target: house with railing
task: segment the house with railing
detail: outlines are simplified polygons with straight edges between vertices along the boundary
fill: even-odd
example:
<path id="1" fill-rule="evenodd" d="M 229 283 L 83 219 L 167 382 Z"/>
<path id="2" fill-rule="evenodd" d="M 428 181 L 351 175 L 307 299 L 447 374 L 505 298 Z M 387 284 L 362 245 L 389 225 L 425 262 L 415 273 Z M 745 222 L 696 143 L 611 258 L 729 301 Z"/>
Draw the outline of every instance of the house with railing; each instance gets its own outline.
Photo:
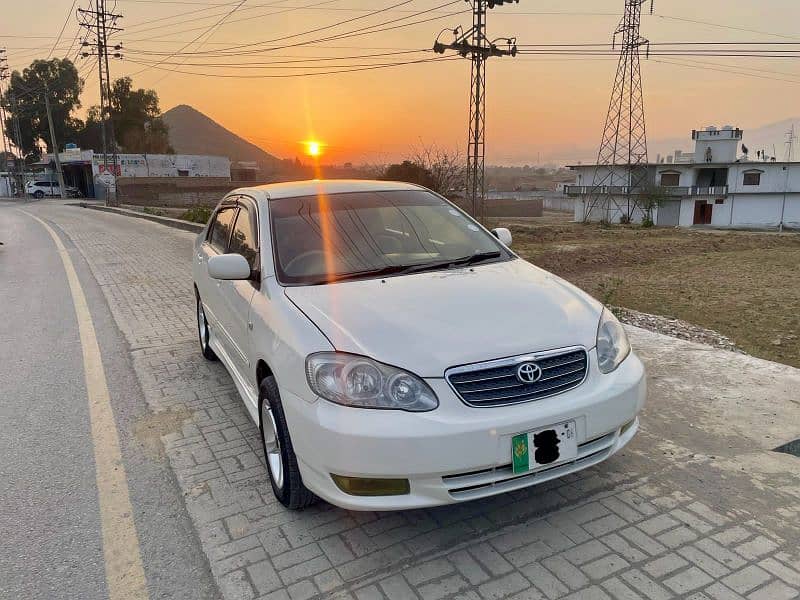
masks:
<path id="1" fill-rule="evenodd" d="M 631 186 L 631 176 L 623 171 L 622 181 L 618 175 L 615 181 L 618 185 L 599 187 L 592 185 L 597 171 L 608 167 L 592 165 L 569 166 L 576 174 L 576 185 L 566 186 L 564 193 L 575 199 L 575 219 L 620 221 L 629 209 L 633 222 L 641 221 L 649 211 L 655 224 L 661 226 L 709 226 L 735 228 L 781 229 L 800 229 L 800 162 L 778 161 L 760 150 L 754 154 L 742 143 L 743 133 L 741 129 L 726 126 L 721 129 L 713 127 L 693 131 L 694 153 L 677 153 L 641 167 Z M 597 197 L 613 198 L 598 209 Z"/>

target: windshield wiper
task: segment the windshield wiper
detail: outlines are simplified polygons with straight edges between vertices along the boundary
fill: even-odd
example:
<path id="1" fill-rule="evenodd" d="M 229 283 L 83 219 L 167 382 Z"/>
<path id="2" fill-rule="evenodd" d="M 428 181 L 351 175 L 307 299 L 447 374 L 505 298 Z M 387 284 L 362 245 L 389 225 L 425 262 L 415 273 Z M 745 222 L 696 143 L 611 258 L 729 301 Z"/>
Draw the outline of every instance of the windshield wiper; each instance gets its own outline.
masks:
<path id="1" fill-rule="evenodd" d="M 498 258 L 503 254 L 499 251 L 488 251 L 484 252 L 476 253 L 472 255 L 455 260 L 452 264 L 458 266 L 466 265 L 467 266 L 476 264 L 491 259 Z"/>
<path id="2" fill-rule="evenodd" d="M 469 266 L 487 260 L 498 258 L 503 254 L 499 251 L 489 251 L 458 258 L 428 263 L 405 265 L 391 265 L 379 268 L 334 275 L 324 279 L 320 279 L 309 283 L 308 285 L 318 285 L 365 278 L 371 278 L 392 275 L 417 273 L 461 266 Z"/>
<path id="3" fill-rule="evenodd" d="M 483 252 L 459 258 L 436 262 L 416 265 L 409 265 L 402 273 L 416 273 L 454 267 L 472 265 L 487 260 L 498 258 L 503 254 L 499 251 L 491 251 L 487 252 Z"/>
<path id="4" fill-rule="evenodd" d="M 309 285 L 319 285 L 363 278 L 378 277 L 400 273 L 404 273 L 407 267 L 402 265 L 391 265 L 376 269 L 372 269 L 332 275 L 326 278 L 311 282 Z"/>

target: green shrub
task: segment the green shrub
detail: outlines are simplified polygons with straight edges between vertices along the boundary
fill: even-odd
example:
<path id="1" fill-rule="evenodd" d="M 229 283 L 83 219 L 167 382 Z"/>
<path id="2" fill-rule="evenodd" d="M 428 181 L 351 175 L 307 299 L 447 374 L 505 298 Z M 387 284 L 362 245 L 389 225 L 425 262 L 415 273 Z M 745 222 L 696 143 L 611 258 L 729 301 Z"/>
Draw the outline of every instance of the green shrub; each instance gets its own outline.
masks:
<path id="1" fill-rule="evenodd" d="M 650 228 L 654 226 L 654 223 L 651 216 L 648 215 L 643 218 L 641 225 L 644 228 Z"/>
<path id="2" fill-rule="evenodd" d="M 611 278 L 601 281 L 597 286 L 600 301 L 606 306 L 614 304 L 618 289 L 619 289 L 623 282 L 622 278 L 616 277 L 611 277 Z"/>
<path id="3" fill-rule="evenodd" d="M 162 210 L 150 207 L 144 207 L 143 210 L 144 213 L 157 216 L 164 216 L 165 212 Z"/>
<path id="4" fill-rule="evenodd" d="M 195 207 L 191 207 L 182 214 L 181 219 L 193 222 L 204 224 L 208 222 L 211 215 L 211 209 L 204 207 L 197 206 Z"/>

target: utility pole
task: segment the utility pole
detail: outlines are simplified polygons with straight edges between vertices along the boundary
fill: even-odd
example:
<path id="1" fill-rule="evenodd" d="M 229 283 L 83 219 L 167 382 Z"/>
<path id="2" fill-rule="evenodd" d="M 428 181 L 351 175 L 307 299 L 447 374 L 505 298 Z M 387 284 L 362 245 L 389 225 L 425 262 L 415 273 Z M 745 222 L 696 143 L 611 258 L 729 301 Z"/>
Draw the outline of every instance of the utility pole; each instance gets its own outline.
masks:
<path id="1" fill-rule="evenodd" d="M 473 24 L 470 30 L 464 32 L 460 26 L 453 30 L 442 30 L 436 40 L 432 50 L 443 55 L 446 50 L 453 50 L 463 57 L 469 57 L 471 62 L 470 105 L 466 193 L 472 216 L 483 222 L 485 215 L 485 64 L 490 56 L 515 56 L 517 52 L 516 38 L 500 38 L 490 41 L 486 38 L 486 22 L 487 10 L 504 3 L 519 2 L 519 0 L 466 0 L 472 5 Z M 451 31 L 453 38 L 452 42 L 446 44 L 439 41 L 444 31 Z"/>
<path id="2" fill-rule="evenodd" d="M 64 179 L 60 161 L 59 150 L 55 133 L 49 99 L 49 88 L 45 83 L 45 91 L 44 96 L 51 140 L 51 150 L 52 148 L 55 163 L 60 191 L 60 195 L 63 200 L 66 197 Z"/>
<path id="3" fill-rule="evenodd" d="M 18 109 L 13 87 L 9 89 L 12 114 L 13 130 L 11 134 L 6 135 L 5 128 L 5 107 L 0 104 L 0 132 L 2 132 L 3 140 L 4 155 L 3 170 L 7 171 L 8 165 L 7 153 L 10 149 L 11 141 L 16 146 L 19 157 L 15 157 L 15 165 L 17 172 L 17 195 L 24 197 L 28 196 L 25 190 L 24 173 L 24 160 L 21 142 L 22 137 L 20 129 Z M 6 53 L 6 49 L 0 49 L 0 84 L 11 77 L 8 71 Z M 6 136 L 8 139 L 10 145 L 6 145 Z"/>
<path id="4" fill-rule="evenodd" d="M 100 122 L 103 159 L 103 174 L 118 176 L 118 159 L 113 122 L 111 118 L 111 79 L 109 67 L 109 55 L 114 58 L 121 59 L 122 44 L 117 44 L 109 48 L 108 37 L 123 30 L 115 24 L 123 16 L 106 10 L 106 0 L 95 0 L 91 9 L 78 9 L 79 24 L 86 29 L 92 41 L 84 40 L 82 44 L 84 51 L 80 53 L 82 58 L 97 56 L 100 87 L 100 96 L 101 118 Z M 108 194 L 110 188 L 106 188 L 106 204 L 109 204 Z M 111 164 L 109 164 L 109 145 L 111 149 Z"/>
<path id="5" fill-rule="evenodd" d="M 584 221 L 588 221 L 596 208 L 604 213 L 603 219 L 612 221 L 612 210 L 619 214 L 620 221 L 624 218 L 630 221 L 638 204 L 638 196 L 647 177 L 647 144 L 640 62 L 640 47 L 647 46 L 649 54 L 649 41 L 640 35 L 642 5 L 649 0 L 625 0 L 625 13 L 614 34 L 614 45 L 618 34 L 622 36 L 618 65 L 592 184 L 587 200 L 584 213 Z M 653 0 L 649 11 L 653 12 Z"/>
<path id="6" fill-rule="evenodd" d="M 24 156 L 22 148 L 22 138 L 19 120 L 19 110 L 13 86 L 10 91 L 10 98 L 13 117 L 13 125 L 14 145 L 16 146 L 18 156 L 15 160 L 15 165 L 17 169 L 17 195 L 21 197 L 27 197 L 27 192 L 25 187 L 24 166 Z"/>
<path id="7" fill-rule="evenodd" d="M 2 165 L 0 165 L 0 170 L 7 173 L 8 167 L 8 160 L 7 156 L 8 152 L 8 146 L 6 141 L 5 122 L 5 111 L 2 102 L 0 102 L 0 137 L 2 138 L 3 152 L 3 158 Z M 7 61 L 5 48 L 0 48 L 0 97 L 2 97 L 3 91 L 2 82 L 10 77 L 8 73 Z"/>

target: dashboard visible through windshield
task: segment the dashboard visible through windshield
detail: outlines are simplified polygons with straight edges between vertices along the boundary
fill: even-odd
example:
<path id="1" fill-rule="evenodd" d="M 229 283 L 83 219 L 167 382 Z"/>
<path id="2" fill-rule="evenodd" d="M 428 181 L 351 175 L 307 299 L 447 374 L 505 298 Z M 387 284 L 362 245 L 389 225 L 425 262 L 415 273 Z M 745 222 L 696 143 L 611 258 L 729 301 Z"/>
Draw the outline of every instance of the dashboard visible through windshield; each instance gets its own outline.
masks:
<path id="1" fill-rule="evenodd" d="M 361 192 L 276 199 L 270 201 L 271 226 L 277 276 L 282 283 L 308 285 L 442 269 L 458 266 L 509 259 L 512 255 L 494 238 L 463 213 L 431 192 L 415 191 Z"/>

